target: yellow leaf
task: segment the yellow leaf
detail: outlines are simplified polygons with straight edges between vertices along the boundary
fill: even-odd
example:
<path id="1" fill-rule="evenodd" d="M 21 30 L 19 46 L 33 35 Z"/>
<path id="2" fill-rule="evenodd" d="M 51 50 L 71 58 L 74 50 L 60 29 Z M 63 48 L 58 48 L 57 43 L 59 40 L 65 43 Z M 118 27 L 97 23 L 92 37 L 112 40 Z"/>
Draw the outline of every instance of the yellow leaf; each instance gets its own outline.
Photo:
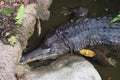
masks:
<path id="1" fill-rule="evenodd" d="M 96 54 L 95 55 L 94 51 L 87 49 L 82 49 L 79 51 L 81 55 L 83 55 L 87 57 L 94 57 Z"/>

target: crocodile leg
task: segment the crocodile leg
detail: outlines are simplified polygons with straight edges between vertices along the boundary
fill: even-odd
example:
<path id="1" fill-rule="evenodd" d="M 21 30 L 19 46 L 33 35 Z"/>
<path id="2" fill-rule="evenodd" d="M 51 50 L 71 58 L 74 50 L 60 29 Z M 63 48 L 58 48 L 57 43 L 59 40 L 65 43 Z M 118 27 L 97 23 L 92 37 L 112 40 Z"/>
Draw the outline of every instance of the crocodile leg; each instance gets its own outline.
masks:
<path id="1" fill-rule="evenodd" d="M 93 49 L 93 51 L 97 54 L 93 57 L 92 58 L 93 60 L 100 64 L 104 66 L 115 66 L 115 61 L 106 57 L 104 53 L 105 52 L 103 52 L 98 49 Z"/>

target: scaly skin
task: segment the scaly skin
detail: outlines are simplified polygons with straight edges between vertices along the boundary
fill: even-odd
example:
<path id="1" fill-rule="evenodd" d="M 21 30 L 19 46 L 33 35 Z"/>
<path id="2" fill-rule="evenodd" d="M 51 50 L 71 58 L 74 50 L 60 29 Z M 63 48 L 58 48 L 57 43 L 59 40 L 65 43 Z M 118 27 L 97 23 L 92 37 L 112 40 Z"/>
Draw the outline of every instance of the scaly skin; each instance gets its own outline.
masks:
<path id="1" fill-rule="evenodd" d="M 111 17 L 104 17 L 102 18 L 81 18 L 72 23 L 71 24 L 59 27 L 54 33 L 54 34 L 49 37 L 46 38 L 46 39 L 41 46 L 41 48 L 39 48 L 29 54 L 22 57 L 21 62 L 24 64 L 33 61 L 38 60 L 42 60 L 53 59 L 58 57 L 64 54 L 65 54 L 70 51 L 74 53 L 75 52 L 79 51 L 79 50 L 88 47 L 86 46 L 103 45 L 116 46 L 120 46 L 120 24 L 119 22 L 110 24 L 110 22 L 109 21 L 113 18 Z M 108 65 L 109 63 L 105 55 L 106 54 L 96 53 L 96 57 L 98 61 L 104 64 Z M 99 58 L 101 59 L 98 59 Z"/>

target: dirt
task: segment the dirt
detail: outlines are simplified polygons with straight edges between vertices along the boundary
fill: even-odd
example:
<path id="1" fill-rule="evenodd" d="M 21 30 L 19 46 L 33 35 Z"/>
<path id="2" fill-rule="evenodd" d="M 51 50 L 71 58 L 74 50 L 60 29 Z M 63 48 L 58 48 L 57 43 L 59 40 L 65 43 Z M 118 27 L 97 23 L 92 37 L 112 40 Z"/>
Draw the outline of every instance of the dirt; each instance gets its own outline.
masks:
<path id="1" fill-rule="evenodd" d="M 17 36 L 15 34 L 17 33 L 19 28 L 21 25 L 19 25 L 19 27 L 15 24 L 16 20 L 15 18 L 16 16 L 17 11 L 20 5 L 22 4 L 26 5 L 37 1 L 35 0 L 0 0 L 0 9 L 7 10 L 11 10 L 15 13 L 9 14 L 7 14 L 0 12 L 0 40 L 5 44 L 10 44 L 8 40 L 10 40 L 8 39 L 12 37 L 13 36 Z"/>
<path id="2" fill-rule="evenodd" d="M 14 36 L 16 32 L 15 31 L 15 27 L 16 29 L 15 25 L 15 21 L 13 16 L 11 15 L 6 15 L 1 13 L 0 16 L 0 39 L 3 43 L 8 44 L 8 40 L 13 34 Z M 8 32 L 8 36 L 7 34 Z"/>
<path id="3" fill-rule="evenodd" d="M 0 6 L 1 8 L 0 9 L 7 10 L 11 10 L 15 13 L 10 14 L 6 14 L 1 12 L 0 15 L 0 39 L 3 43 L 8 44 L 9 44 L 8 39 L 12 36 L 14 35 L 15 37 L 16 32 L 15 31 L 16 27 L 15 22 L 15 17 L 16 11 L 20 4 L 22 3 L 19 1 L 20 2 L 16 1 L 12 0 L 14 1 L 9 0 L 11 1 L 3 0 L 1 1 L 0 2 Z"/>

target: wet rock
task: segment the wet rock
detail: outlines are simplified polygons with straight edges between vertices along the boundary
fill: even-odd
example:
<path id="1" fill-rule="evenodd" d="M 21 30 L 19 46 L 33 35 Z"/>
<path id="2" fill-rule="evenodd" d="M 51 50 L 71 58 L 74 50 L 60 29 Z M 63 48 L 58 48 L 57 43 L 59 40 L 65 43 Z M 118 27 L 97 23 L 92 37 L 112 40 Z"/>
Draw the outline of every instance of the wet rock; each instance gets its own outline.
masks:
<path id="1" fill-rule="evenodd" d="M 79 56 L 80 57 L 76 56 L 65 56 L 63 57 L 62 57 L 50 64 L 51 65 L 46 67 L 44 66 L 45 67 L 40 67 L 40 68 L 33 71 L 32 71 L 26 75 L 26 78 L 29 80 L 101 80 L 101 78 L 99 74 L 96 70 L 93 65 L 83 58 Z"/>

